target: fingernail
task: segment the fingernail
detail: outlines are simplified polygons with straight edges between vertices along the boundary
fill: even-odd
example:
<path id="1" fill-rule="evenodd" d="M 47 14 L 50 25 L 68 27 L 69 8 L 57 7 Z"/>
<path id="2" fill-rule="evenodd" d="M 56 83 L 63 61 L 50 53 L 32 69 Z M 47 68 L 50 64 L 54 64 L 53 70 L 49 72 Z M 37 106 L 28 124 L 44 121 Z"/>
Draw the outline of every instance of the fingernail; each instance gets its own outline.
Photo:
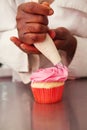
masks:
<path id="1" fill-rule="evenodd" d="M 49 11 L 49 15 L 52 15 L 54 13 L 53 9 L 50 9 Z"/>
<path id="2" fill-rule="evenodd" d="M 48 32 L 52 39 L 54 39 L 56 35 L 55 31 L 51 30 Z"/>
<path id="3" fill-rule="evenodd" d="M 45 2 L 42 2 L 43 5 L 49 7 L 51 5 L 49 3 L 44 1 Z"/>
<path id="4" fill-rule="evenodd" d="M 25 45 L 23 44 L 22 44 L 19 46 L 23 49 L 25 49 Z"/>

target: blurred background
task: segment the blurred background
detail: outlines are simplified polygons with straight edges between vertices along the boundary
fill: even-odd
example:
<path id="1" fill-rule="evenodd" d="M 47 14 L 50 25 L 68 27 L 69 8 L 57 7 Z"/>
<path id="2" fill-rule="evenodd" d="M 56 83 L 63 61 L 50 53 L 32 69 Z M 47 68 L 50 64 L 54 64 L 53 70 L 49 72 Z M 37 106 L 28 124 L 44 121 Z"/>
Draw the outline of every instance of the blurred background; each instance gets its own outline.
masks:
<path id="1" fill-rule="evenodd" d="M 0 77 L 8 77 L 12 76 L 12 71 L 8 66 L 4 65 L 1 63 L 0 64 Z"/>

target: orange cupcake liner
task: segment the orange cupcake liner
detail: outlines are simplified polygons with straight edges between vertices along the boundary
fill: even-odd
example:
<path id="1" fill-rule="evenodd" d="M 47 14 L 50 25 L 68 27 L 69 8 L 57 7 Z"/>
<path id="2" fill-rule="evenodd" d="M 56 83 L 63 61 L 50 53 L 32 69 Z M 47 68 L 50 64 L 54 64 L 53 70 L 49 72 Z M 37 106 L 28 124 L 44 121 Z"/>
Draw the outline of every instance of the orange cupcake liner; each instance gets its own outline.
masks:
<path id="1" fill-rule="evenodd" d="M 48 89 L 44 88 L 32 88 L 32 91 L 35 101 L 39 103 L 53 103 L 58 102 L 62 100 L 63 91 L 64 89 L 64 85 L 62 86 L 58 87 L 60 86 L 57 87 Z"/>

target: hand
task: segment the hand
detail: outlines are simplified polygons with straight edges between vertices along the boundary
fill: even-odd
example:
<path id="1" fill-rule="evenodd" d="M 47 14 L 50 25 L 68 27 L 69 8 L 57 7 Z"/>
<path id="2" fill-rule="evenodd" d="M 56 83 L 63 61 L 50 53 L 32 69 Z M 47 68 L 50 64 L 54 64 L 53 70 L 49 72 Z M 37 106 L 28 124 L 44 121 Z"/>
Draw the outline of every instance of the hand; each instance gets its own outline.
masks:
<path id="1" fill-rule="evenodd" d="M 53 40 L 58 50 L 59 49 L 66 51 L 68 56 L 71 58 L 72 58 L 75 52 L 76 47 L 77 43 L 76 38 L 75 40 L 75 36 L 74 38 L 73 36 L 70 32 L 70 31 L 63 27 L 60 27 L 56 29 L 49 30 L 49 34 Z"/>
<path id="2" fill-rule="evenodd" d="M 38 50 L 32 45 L 31 45 L 21 42 L 19 38 L 15 37 L 11 37 L 10 40 L 18 47 L 23 51 L 28 54 L 39 54 L 40 53 L 39 50 Z"/>
<path id="3" fill-rule="evenodd" d="M 18 8 L 16 20 L 17 22 L 17 26 L 19 38 L 21 42 L 26 43 L 30 45 L 31 44 L 33 44 L 37 42 L 41 42 L 45 39 L 46 35 L 46 34 L 48 31 L 48 21 L 47 17 L 48 15 L 52 15 L 53 13 L 53 11 L 45 1 L 43 4 L 39 4 L 34 2 L 27 2 L 29 3 L 24 3 L 19 6 Z"/>

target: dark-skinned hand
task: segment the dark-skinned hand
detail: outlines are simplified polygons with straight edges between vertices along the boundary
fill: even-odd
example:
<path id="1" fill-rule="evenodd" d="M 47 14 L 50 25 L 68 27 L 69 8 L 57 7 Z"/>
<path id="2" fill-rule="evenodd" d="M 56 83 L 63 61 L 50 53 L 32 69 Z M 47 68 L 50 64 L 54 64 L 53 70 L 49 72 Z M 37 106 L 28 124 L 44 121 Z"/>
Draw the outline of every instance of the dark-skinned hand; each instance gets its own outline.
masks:
<path id="1" fill-rule="evenodd" d="M 71 34 L 69 30 L 63 27 L 58 27 L 58 28 L 50 30 L 49 29 L 49 34 L 53 40 L 57 48 L 58 49 L 66 51 L 68 56 L 71 58 L 72 58 L 75 52 L 77 43 L 76 38 Z"/>
<path id="2" fill-rule="evenodd" d="M 40 53 L 34 46 L 33 44 L 39 42 L 43 41 L 45 39 L 46 35 L 46 33 L 50 33 L 49 34 L 53 40 L 55 45 L 56 45 L 57 49 L 60 49 L 66 51 L 68 55 L 72 58 L 74 54 L 76 47 L 76 40 L 72 35 L 67 29 L 62 27 L 55 29 L 49 29 L 47 25 L 48 25 L 48 21 L 47 16 L 53 14 L 53 11 L 46 2 L 42 4 L 40 4 L 32 2 L 27 2 L 29 3 L 24 3 L 19 6 L 18 8 L 16 20 L 17 20 L 17 26 L 19 37 L 20 38 L 12 37 L 11 36 L 11 40 L 22 50 L 28 54 L 33 53 Z"/>
<path id="3" fill-rule="evenodd" d="M 47 16 L 51 15 L 53 14 L 53 10 L 52 10 L 47 2 L 42 2 L 44 3 L 40 4 L 33 2 L 27 2 L 29 3 L 24 3 L 18 6 L 17 14 L 16 18 L 18 34 L 19 38 L 13 37 L 11 37 L 11 39 L 20 49 L 25 50 L 23 51 L 29 54 L 30 53 L 39 53 L 39 52 L 33 45 L 34 43 L 41 42 L 46 39 L 46 34 L 48 31 L 48 20 Z"/>

